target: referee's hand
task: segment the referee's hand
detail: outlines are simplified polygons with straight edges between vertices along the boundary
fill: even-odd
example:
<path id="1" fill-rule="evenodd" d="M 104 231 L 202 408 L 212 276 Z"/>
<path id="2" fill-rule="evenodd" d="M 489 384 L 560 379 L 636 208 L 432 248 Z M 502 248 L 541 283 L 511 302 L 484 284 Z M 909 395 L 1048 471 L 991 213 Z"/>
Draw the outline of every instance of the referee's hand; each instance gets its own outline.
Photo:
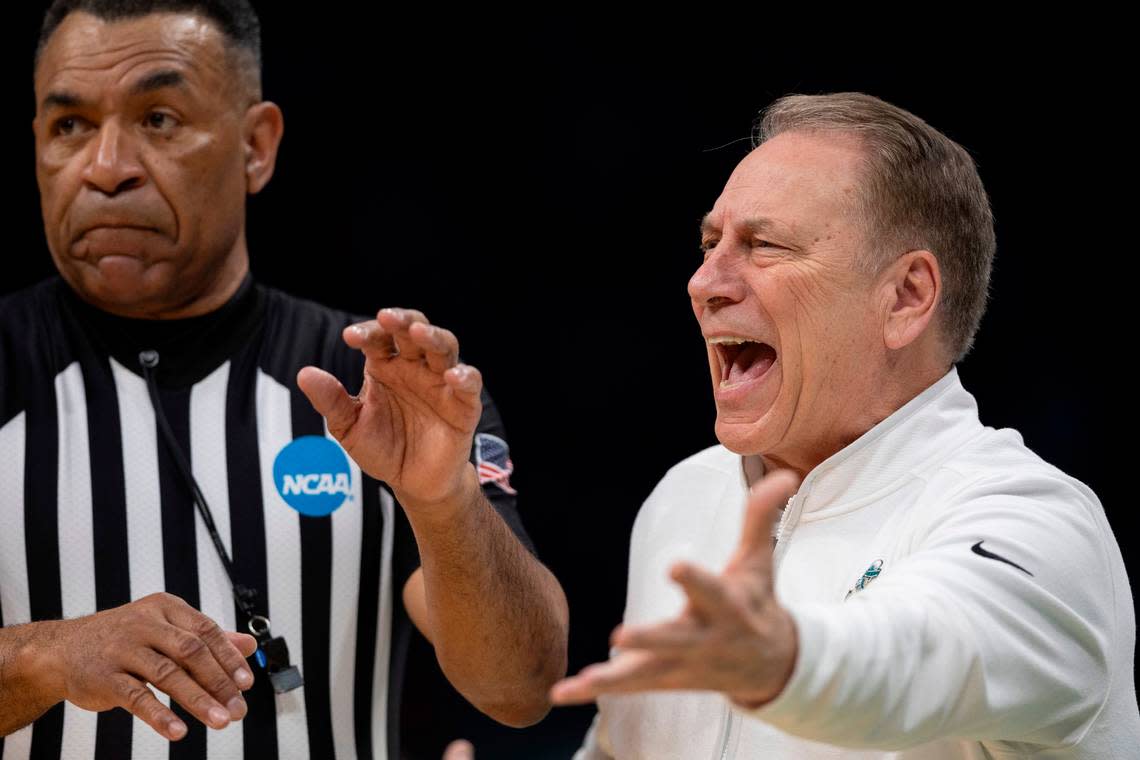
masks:
<path id="1" fill-rule="evenodd" d="M 350 396 L 336 377 L 316 367 L 305 367 L 298 373 L 298 384 L 317 411 L 325 417 L 328 429 L 365 473 L 390 485 L 403 507 L 426 507 L 450 501 L 470 490 L 472 470 L 469 460 L 473 435 L 482 412 L 482 379 L 478 369 L 458 362 L 459 344 L 453 332 L 431 324 L 424 315 L 416 310 L 391 308 L 379 311 L 376 319 L 348 326 L 342 335 L 347 344 L 365 354 L 363 385 L 358 396 Z"/>
<path id="2" fill-rule="evenodd" d="M 173 594 L 156 593 L 122 606 L 81 618 L 52 622 L 36 650 L 40 653 L 40 672 L 45 674 L 52 695 L 88 710 L 101 711 L 121 706 L 173 742 L 187 735 L 187 726 L 146 687 L 148 682 L 164 692 L 206 725 L 219 729 L 245 716 L 247 707 L 240 692 L 251 687 L 254 678 L 245 660 L 256 648 L 256 639 L 246 634 L 225 632 L 212 620 Z"/>

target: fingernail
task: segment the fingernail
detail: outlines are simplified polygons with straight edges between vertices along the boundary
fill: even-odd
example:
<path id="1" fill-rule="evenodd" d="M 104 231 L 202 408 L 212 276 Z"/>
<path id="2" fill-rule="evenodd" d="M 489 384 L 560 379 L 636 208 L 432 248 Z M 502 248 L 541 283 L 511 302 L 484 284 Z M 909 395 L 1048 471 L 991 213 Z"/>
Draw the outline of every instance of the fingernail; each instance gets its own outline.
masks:
<path id="1" fill-rule="evenodd" d="M 168 724 L 168 733 L 174 740 L 181 739 L 187 732 L 187 726 L 181 721 L 176 719 L 170 721 Z"/>
<path id="2" fill-rule="evenodd" d="M 227 707 L 229 714 L 231 720 L 239 720 L 244 717 L 247 711 L 247 706 L 245 700 L 239 696 L 235 696 L 227 703 Z"/>
<path id="3" fill-rule="evenodd" d="M 358 336 L 364 336 L 366 332 L 362 325 L 353 325 L 352 328 Z"/>
<path id="4" fill-rule="evenodd" d="M 216 706 L 209 709 L 208 714 L 210 723 L 218 727 L 223 727 L 229 723 L 230 719 L 229 713 L 221 707 Z"/>
<path id="5" fill-rule="evenodd" d="M 242 667 L 233 672 L 233 677 L 239 688 L 247 688 L 253 684 L 253 677 L 251 673 L 247 668 Z"/>

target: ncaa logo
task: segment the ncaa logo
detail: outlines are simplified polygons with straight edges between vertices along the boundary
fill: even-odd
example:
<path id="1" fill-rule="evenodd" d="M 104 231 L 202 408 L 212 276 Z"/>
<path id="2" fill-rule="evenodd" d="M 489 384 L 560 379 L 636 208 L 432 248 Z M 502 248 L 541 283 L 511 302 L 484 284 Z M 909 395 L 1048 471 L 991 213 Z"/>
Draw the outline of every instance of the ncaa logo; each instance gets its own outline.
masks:
<path id="1" fill-rule="evenodd" d="M 351 496 L 351 476 L 347 458 L 341 447 L 330 439 L 319 436 L 303 436 L 292 441 L 280 451 L 274 461 L 273 472 L 274 483 L 283 500 L 292 508 L 304 515 L 314 517 L 324 517 L 336 510 Z"/>

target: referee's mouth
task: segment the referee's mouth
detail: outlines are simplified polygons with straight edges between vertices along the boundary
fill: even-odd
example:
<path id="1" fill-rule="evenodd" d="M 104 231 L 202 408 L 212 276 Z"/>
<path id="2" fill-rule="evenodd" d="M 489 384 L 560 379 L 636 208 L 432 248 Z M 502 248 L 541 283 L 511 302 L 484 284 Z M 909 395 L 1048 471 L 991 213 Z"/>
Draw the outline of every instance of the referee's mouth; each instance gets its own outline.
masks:
<path id="1" fill-rule="evenodd" d="M 93 227 L 84 231 L 71 246 L 72 254 L 77 258 L 90 261 L 95 261 L 108 256 L 116 255 L 135 258 L 146 257 L 148 250 L 154 246 L 154 235 L 162 234 L 156 228 L 139 225 L 109 225 Z"/>

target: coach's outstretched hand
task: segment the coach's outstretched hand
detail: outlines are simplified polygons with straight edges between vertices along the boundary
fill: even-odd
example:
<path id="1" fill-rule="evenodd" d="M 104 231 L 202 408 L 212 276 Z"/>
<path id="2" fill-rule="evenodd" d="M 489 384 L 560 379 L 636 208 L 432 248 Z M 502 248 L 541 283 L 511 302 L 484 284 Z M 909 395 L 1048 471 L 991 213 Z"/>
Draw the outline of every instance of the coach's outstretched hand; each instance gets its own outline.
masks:
<path id="1" fill-rule="evenodd" d="M 298 384 L 318 412 L 325 417 L 330 432 L 365 472 L 391 486 L 403 504 L 429 505 L 446 501 L 464 490 L 473 435 L 480 417 L 482 379 L 478 369 L 458 363 L 458 341 L 452 332 L 430 324 L 421 312 L 404 309 L 382 309 L 376 319 L 349 326 L 344 332 L 345 343 L 365 353 L 364 383 L 358 396 L 351 396 L 334 376 L 316 367 L 303 367 L 298 376 Z"/>
<path id="2" fill-rule="evenodd" d="M 743 706 L 758 707 L 778 695 L 790 677 L 797 653 L 797 636 L 792 618 L 775 600 L 772 564 L 772 527 L 779 509 L 798 486 L 798 478 L 789 471 L 776 471 L 754 486 L 749 497 L 740 544 L 722 573 L 716 575 L 684 561 L 676 564 L 670 575 L 684 590 L 689 600 L 680 617 L 662 624 L 618 627 L 612 637 L 612 644 L 620 650 L 609 662 L 589 666 L 575 676 L 554 685 L 550 695 L 554 704 L 573 704 L 591 701 L 603 694 L 668 689 L 712 690 L 722 692 Z"/>

